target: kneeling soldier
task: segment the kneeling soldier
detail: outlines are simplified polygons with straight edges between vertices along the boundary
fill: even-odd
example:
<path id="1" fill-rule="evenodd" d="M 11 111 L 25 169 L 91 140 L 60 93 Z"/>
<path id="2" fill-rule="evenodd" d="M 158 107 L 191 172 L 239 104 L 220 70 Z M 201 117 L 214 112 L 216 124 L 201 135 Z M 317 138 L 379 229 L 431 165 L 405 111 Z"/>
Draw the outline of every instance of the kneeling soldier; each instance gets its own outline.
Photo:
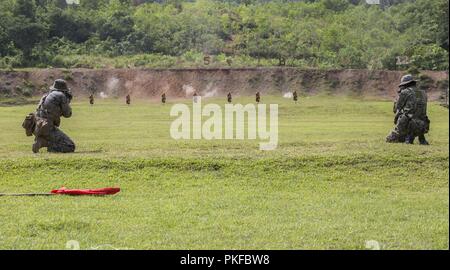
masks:
<path id="1" fill-rule="evenodd" d="M 69 119 L 72 115 L 72 110 L 70 104 L 72 97 L 70 90 L 67 86 L 66 81 L 58 78 L 50 89 L 50 92 L 44 95 L 41 99 L 35 114 L 35 123 L 34 128 L 35 142 L 32 147 L 33 153 L 38 153 L 40 148 L 47 147 L 48 152 L 54 152 L 67 153 L 75 151 L 75 143 L 64 133 L 59 129 L 61 116 Z"/>

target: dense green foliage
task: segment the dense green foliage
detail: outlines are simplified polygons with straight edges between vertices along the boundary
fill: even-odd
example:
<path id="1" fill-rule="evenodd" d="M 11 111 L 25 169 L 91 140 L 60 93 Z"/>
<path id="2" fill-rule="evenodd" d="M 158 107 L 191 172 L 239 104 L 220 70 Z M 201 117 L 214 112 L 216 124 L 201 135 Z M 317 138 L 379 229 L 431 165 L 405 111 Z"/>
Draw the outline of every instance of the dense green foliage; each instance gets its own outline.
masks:
<path id="1" fill-rule="evenodd" d="M 51 66 L 59 67 L 146 66 L 174 67 L 203 65 L 204 55 L 212 55 L 211 65 L 232 65 L 236 66 L 255 65 L 286 65 L 299 67 L 393 69 L 406 68 L 398 65 L 397 56 L 407 60 L 406 67 L 413 66 L 420 69 L 437 70 L 448 70 L 448 0 L 381 1 L 392 5 L 370 5 L 358 0 L 261 1 L 249 0 L 200 0 L 196 1 L 170 0 L 165 1 L 123 0 L 80 0 L 78 4 L 69 5 L 63 0 L 0 0 L 0 67 Z"/>
<path id="2" fill-rule="evenodd" d="M 64 249 L 69 240 L 79 241 L 81 249 L 99 248 L 158 249 L 365 249 L 367 240 L 378 241 L 381 249 L 449 249 L 449 115 L 447 109 L 430 102 L 428 108 L 433 127 L 428 136 L 431 146 L 386 144 L 384 138 L 392 127 L 392 103 L 322 96 L 300 98 L 300 105 L 279 96 L 263 96 L 262 102 L 279 104 L 279 147 L 274 151 L 258 151 L 258 140 L 203 140 L 175 141 L 169 136 L 171 103 L 184 101 L 169 98 L 167 106 L 145 100 L 134 99 L 131 106 L 126 106 L 124 100 L 98 99 L 93 107 L 84 99 L 74 98 L 73 117 L 62 121 L 62 129 L 76 141 L 77 149 L 75 154 L 49 154 L 44 151 L 36 155 L 31 152 L 32 138 L 26 137 L 20 124 L 24 115 L 35 109 L 35 105 L 0 107 L 0 192 L 46 192 L 64 185 L 69 188 L 91 188 L 120 185 L 122 192 L 112 197 L 0 197 L 0 249 Z M 234 101 L 243 105 L 254 101 L 253 97 L 235 97 Z M 202 100 L 208 103 L 223 104 L 227 101 L 222 97 Z"/>

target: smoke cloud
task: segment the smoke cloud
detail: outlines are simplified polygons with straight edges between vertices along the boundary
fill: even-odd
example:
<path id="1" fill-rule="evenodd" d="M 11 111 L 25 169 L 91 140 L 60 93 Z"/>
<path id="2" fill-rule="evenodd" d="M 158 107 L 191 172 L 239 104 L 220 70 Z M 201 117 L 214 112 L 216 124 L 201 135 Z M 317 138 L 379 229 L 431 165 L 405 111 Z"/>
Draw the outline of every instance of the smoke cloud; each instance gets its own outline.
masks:
<path id="1" fill-rule="evenodd" d="M 182 88 L 185 93 L 185 96 L 188 97 L 192 96 L 196 91 L 197 90 L 190 85 L 183 85 Z"/>
<path id="2" fill-rule="evenodd" d="M 107 92 L 110 95 L 116 96 L 118 95 L 119 85 L 119 79 L 116 77 L 113 77 L 109 78 L 106 84 Z"/>

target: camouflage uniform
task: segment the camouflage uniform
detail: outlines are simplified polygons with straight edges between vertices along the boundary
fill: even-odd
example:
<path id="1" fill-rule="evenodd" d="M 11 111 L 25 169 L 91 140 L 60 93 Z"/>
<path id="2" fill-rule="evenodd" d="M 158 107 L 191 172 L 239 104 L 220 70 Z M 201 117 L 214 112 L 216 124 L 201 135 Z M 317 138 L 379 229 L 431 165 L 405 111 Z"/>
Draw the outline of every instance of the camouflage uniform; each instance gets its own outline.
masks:
<path id="1" fill-rule="evenodd" d="M 407 75 L 402 78 L 402 82 L 399 86 L 399 96 L 394 109 L 396 112 L 396 116 L 394 122 L 396 125 L 395 129 L 386 138 L 386 142 L 404 142 L 406 138 L 409 134 L 409 129 L 410 121 L 415 114 L 416 107 L 415 84 L 413 87 L 412 83 L 415 82 L 410 75 Z"/>
<path id="2" fill-rule="evenodd" d="M 420 144 L 425 145 L 429 145 L 425 138 L 425 134 L 429 132 L 430 121 L 427 115 L 427 95 L 425 90 L 416 87 L 415 90 L 416 104 L 416 108 L 415 113 L 409 127 L 410 131 L 409 132 L 409 143 L 413 143 L 415 137 L 418 136 Z"/>
<path id="3" fill-rule="evenodd" d="M 33 145 L 33 152 L 38 152 L 41 147 L 47 147 L 48 152 L 57 152 L 66 153 L 75 151 L 75 143 L 64 133 L 59 129 L 61 116 L 68 118 L 72 116 L 72 111 L 70 104 L 72 96 L 69 89 L 68 89 L 64 80 L 56 80 L 53 86 L 51 87 L 50 92 L 42 97 L 36 112 L 36 116 L 47 120 L 49 128 L 49 131 L 47 135 L 35 134 L 35 142 Z"/>

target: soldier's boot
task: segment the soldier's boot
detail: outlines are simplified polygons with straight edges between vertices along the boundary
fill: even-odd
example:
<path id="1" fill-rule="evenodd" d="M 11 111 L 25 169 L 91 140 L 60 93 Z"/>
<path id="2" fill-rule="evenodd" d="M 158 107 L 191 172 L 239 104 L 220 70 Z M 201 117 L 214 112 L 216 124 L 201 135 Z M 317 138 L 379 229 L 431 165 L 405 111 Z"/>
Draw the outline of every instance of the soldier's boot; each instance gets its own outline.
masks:
<path id="1" fill-rule="evenodd" d="M 405 142 L 405 136 L 402 136 L 398 134 L 399 133 L 394 130 L 386 137 L 386 142 L 389 143 L 401 143 Z"/>
<path id="2" fill-rule="evenodd" d="M 429 144 L 424 135 L 420 135 L 419 137 L 419 141 L 420 145 L 429 145 Z"/>
<path id="3" fill-rule="evenodd" d="M 395 138 L 394 133 L 390 133 L 386 138 L 386 142 L 389 143 L 395 143 L 396 141 L 396 136 Z"/>
<path id="4" fill-rule="evenodd" d="M 415 137 L 411 135 L 407 135 L 405 139 L 405 143 L 408 144 L 414 144 Z"/>
<path id="5" fill-rule="evenodd" d="M 38 153 L 40 148 L 41 148 L 39 144 L 36 142 L 34 144 L 33 142 L 32 148 L 32 152 L 34 153 Z"/>
<path id="6" fill-rule="evenodd" d="M 35 140 L 35 143 L 32 145 L 32 149 L 33 153 L 38 153 L 40 148 L 47 147 L 48 147 L 48 141 L 46 139 L 39 137 L 38 136 Z"/>

